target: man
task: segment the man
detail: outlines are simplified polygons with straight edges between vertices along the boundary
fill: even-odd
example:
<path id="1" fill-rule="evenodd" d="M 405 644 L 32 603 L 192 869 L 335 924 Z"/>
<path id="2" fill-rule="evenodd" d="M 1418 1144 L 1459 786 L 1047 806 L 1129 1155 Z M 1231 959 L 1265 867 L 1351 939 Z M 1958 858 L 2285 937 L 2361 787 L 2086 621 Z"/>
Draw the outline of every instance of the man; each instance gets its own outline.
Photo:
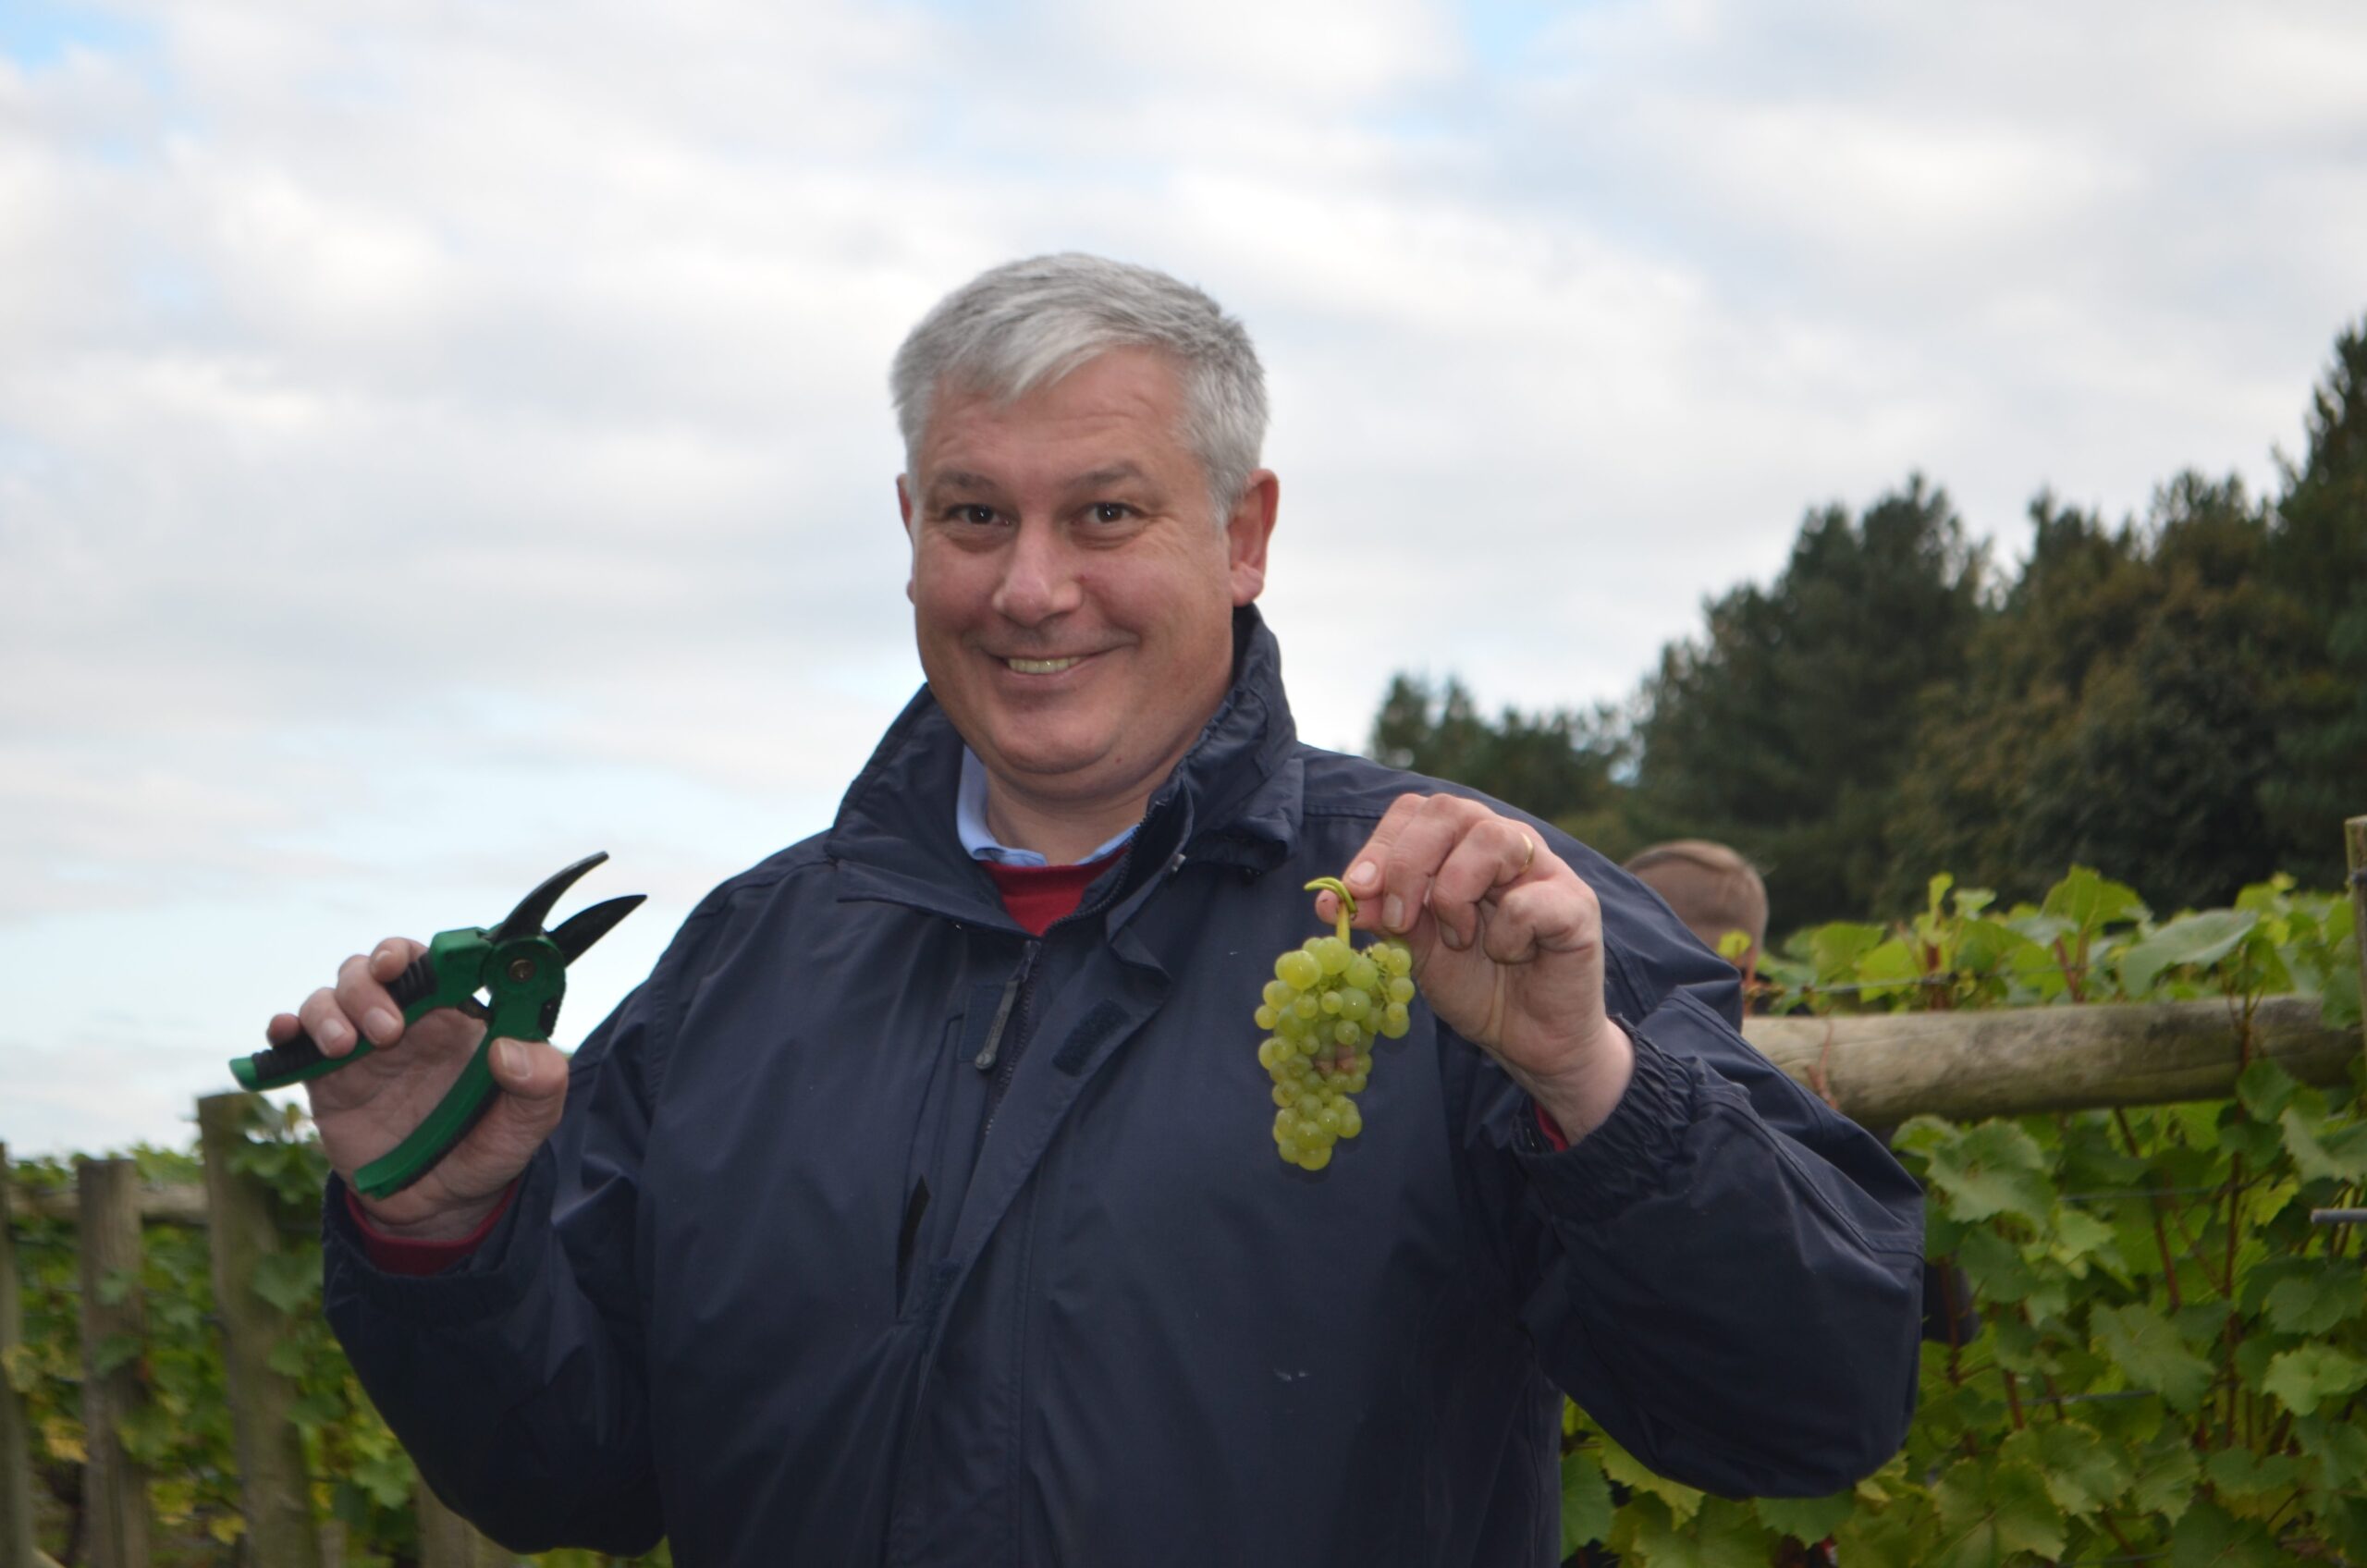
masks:
<path id="1" fill-rule="evenodd" d="M 1769 904 L 1763 880 L 1757 869 L 1729 846 L 1705 839 L 1677 839 L 1651 846 L 1626 859 L 1623 867 L 1660 896 L 1692 934 L 1712 951 L 1719 951 L 1727 936 L 1739 931 L 1748 943 L 1732 961 L 1748 989 L 1753 982 L 1769 920 Z"/>
<path id="2" fill-rule="evenodd" d="M 383 1204 L 329 1194 L 325 1306 L 366 1384 L 439 1493 L 508 1545 L 639 1550 L 668 1535 L 677 1563 L 1546 1563 L 1556 1555 L 1558 1388 L 1669 1475 L 1730 1493 L 1834 1491 L 1894 1452 L 1911 1404 L 1919 1217 L 1914 1189 L 1879 1147 L 1797 1089 L 1738 1040 L 1734 980 L 1630 880 L 1580 845 L 1507 807 L 1296 742 L 1258 596 L 1280 492 L 1257 460 L 1266 404 L 1247 336 L 1200 293 L 1148 270 L 1067 255 L 996 268 L 941 302 L 903 345 L 893 377 L 908 456 L 898 491 L 926 687 L 890 728 L 827 831 L 722 886 L 697 909 L 649 979 L 577 1052 L 502 1042 L 497 1107 L 434 1173 Z M 1320 929 L 1306 881 L 1344 873 L 1361 925 L 1409 942 L 1422 995 L 1408 1036 L 1379 1047 L 1357 1136 L 1318 1174 L 1281 1164 L 1252 1015 L 1276 955 Z M 465 1020 L 431 1014 L 389 1050 L 312 1087 L 325 1151 L 347 1175 L 409 1130 L 474 1042 Z M 402 1035 L 383 986 L 418 949 L 399 939 L 350 960 L 300 1016 L 326 1050 Z"/>

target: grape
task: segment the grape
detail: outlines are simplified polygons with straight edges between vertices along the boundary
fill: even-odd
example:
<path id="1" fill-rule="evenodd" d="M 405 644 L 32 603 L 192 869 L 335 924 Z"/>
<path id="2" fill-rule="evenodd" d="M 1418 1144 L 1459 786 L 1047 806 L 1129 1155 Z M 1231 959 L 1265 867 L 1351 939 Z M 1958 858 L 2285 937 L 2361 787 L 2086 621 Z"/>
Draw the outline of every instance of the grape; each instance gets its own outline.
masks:
<path id="1" fill-rule="evenodd" d="M 1364 1120 L 1353 1098 L 1367 1085 L 1375 1038 L 1401 1038 L 1411 1030 L 1410 1006 L 1416 995 L 1410 951 L 1392 937 L 1378 940 L 1358 951 L 1350 941 L 1355 903 L 1336 879 L 1322 878 L 1307 886 L 1331 889 L 1341 901 L 1335 932 L 1313 937 L 1275 959 L 1273 979 L 1264 984 L 1254 1019 L 1265 1035 L 1257 1049 L 1258 1061 L 1272 1081 L 1273 1137 L 1279 1157 L 1308 1172 L 1328 1167 L 1336 1143 L 1360 1134 Z"/>

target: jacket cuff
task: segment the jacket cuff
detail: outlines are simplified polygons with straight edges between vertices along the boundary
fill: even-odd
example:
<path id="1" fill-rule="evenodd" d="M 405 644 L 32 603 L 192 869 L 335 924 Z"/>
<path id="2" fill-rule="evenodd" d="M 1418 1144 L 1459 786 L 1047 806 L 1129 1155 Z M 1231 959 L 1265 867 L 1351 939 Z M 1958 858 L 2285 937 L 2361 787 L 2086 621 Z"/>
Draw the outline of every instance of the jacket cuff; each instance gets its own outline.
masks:
<path id="1" fill-rule="evenodd" d="M 417 1277 L 443 1271 L 474 1253 L 493 1231 L 515 1197 L 519 1184 L 515 1181 L 503 1192 L 495 1207 L 471 1232 L 458 1239 L 433 1241 L 393 1236 L 377 1228 L 349 1186 L 344 1193 L 349 1213 L 362 1237 L 365 1255 L 381 1272 Z"/>
<path id="2" fill-rule="evenodd" d="M 372 1260 L 372 1238 L 355 1219 L 348 1188 L 342 1178 L 332 1173 L 324 1200 L 323 1225 L 325 1284 L 329 1298 L 343 1295 L 366 1299 L 390 1314 L 423 1323 L 449 1324 L 472 1321 L 509 1311 L 530 1292 L 537 1274 L 533 1238 L 549 1234 L 554 1176 L 548 1146 L 539 1151 L 511 1191 L 513 1194 L 488 1231 L 467 1256 L 439 1273 L 408 1274 L 381 1268 Z"/>
<path id="3" fill-rule="evenodd" d="M 1629 1084 L 1605 1121 L 1585 1136 L 1557 1151 L 1539 1122 L 1541 1111 L 1531 1099 L 1527 1113 L 1516 1119 L 1515 1150 L 1534 1186 L 1551 1209 L 1580 1220 L 1606 1220 L 1647 1195 L 1666 1190 L 1681 1150 L 1683 1132 L 1694 1118 L 1694 1080 L 1683 1063 L 1662 1052 L 1637 1025 L 1619 1019 L 1634 1047 L 1635 1066 Z"/>

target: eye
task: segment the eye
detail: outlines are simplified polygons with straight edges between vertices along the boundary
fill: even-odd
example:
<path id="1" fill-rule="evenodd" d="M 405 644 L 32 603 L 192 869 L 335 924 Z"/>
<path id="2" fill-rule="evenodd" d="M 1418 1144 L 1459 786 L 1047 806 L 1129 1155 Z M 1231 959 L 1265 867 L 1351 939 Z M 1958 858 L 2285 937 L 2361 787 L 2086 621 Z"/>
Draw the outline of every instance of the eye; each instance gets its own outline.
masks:
<path id="1" fill-rule="evenodd" d="M 1093 521 L 1107 524 L 1123 521 L 1133 515 L 1134 508 L 1122 503 L 1110 502 L 1094 503 L 1088 512 Z"/>
<path id="2" fill-rule="evenodd" d="M 991 526 L 998 521 L 994 508 L 983 504 L 972 503 L 956 505 L 948 508 L 946 515 L 949 521 L 975 526 Z"/>

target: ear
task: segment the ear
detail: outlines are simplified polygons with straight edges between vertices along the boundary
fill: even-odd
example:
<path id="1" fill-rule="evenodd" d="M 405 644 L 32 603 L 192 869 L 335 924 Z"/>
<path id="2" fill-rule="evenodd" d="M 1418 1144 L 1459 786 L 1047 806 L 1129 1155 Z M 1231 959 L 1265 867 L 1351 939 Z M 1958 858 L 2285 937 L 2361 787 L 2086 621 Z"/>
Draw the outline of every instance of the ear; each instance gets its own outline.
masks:
<path id="1" fill-rule="evenodd" d="M 909 543 L 915 544 L 913 529 L 914 503 L 907 481 L 907 476 L 900 474 L 895 483 L 900 517 Z M 905 590 L 908 601 L 914 597 L 914 586 L 909 566 Z"/>
<path id="2" fill-rule="evenodd" d="M 1262 591 L 1265 580 L 1269 542 L 1276 521 L 1279 498 L 1279 479 L 1270 470 L 1256 470 L 1225 524 L 1232 603 L 1237 607 L 1251 604 Z"/>

